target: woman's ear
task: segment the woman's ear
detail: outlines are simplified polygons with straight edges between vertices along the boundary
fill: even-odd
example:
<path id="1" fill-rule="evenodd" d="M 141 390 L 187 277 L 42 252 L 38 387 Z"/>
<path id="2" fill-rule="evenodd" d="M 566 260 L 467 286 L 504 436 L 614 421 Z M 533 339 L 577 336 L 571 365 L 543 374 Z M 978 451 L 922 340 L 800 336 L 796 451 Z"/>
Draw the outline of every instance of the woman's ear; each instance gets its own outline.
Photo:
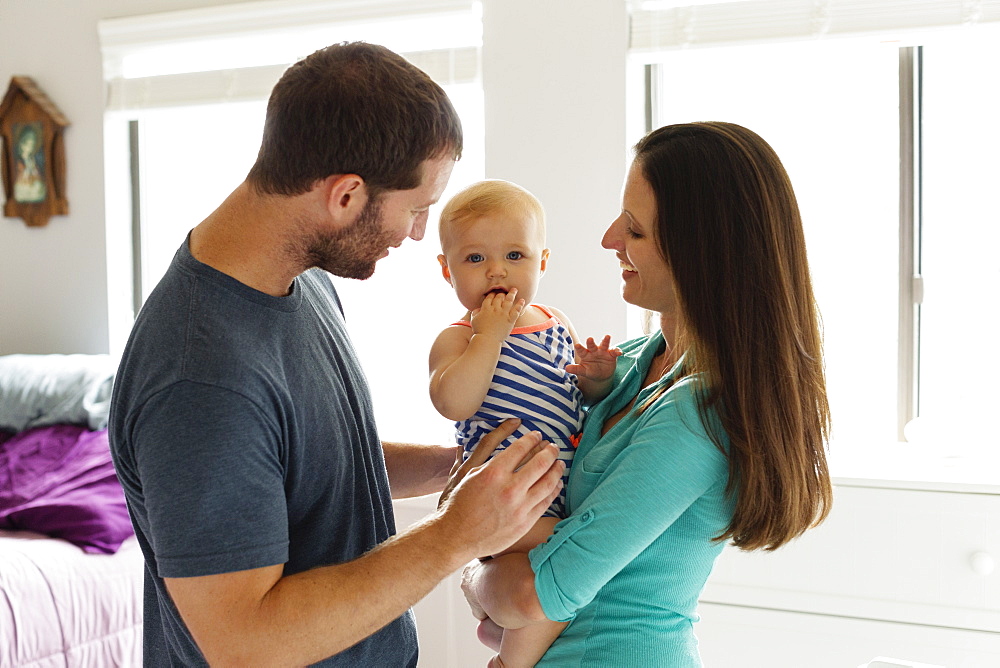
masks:
<path id="1" fill-rule="evenodd" d="M 447 263 L 447 259 L 445 255 L 439 254 L 437 258 L 442 270 L 442 274 L 444 278 L 449 284 L 449 285 L 453 285 L 450 270 Z"/>

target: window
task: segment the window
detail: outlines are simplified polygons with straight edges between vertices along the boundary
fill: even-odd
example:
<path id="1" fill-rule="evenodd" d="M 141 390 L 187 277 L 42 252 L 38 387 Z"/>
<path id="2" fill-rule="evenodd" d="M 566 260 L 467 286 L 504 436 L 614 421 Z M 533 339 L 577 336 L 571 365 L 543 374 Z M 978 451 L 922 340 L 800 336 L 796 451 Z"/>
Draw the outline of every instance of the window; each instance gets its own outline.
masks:
<path id="1" fill-rule="evenodd" d="M 895 28 L 925 25 L 920 3 L 910 3 L 916 14 L 901 12 L 890 3 L 867 3 L 883 23 L 863 29 L 830 6 L 788 2 L 746 2 L 666 9 L 644 3 L 633 15 L 632 49 L 635 66 L 647 68 L 647 113 L 653 127 L 692 120 L 726 120 L 748 126 L 772 144 L 788 170 L 802 211 L 816 296 L 822 313 L 834 444 L 854 449 L 903 439 L 961 453 L 998 442 L 985 417 L 1000 401 L 1000 387 L 993 381 L 1000 367 L 991 352 L 1000 318 L 991 304 L 1000 284 L 1000 228 L 995 185 L 1000 182 L 1000 167 L 994 157 L 1000 148 L 1000 130 L 990 121 L 1000 109 L 1000 94 L 992 83 L 1000 73 L 998 30 L 990 25 L 963 26 L 928 34 L 904 33 L 904 42 Z M 841 30 L 850 37 L 822 39 Z"/>
<path id="2" fill-rule="evenodd" d="M 387 45 L 420 66 L 446 89 L 463 122 L 465 148 L 442 200 L 484 174 L 483 92 L 477 66 L 482 22 L 471 2 L 437 2 L 425 12 L 419 3 L 389 3 L 372 9 L 386 14 L 345 17 L 345 7 L 320 8 L 316 3 L 302 3 L 300 16 L 294 3 L 261 18 L 258 8 L 242 5 L 104 22 L 101 27 L 110 100 L 106 117 L 108 202 L 128 202 L 130 187 L 135 198 L 131 212 L 126 206 L 109 206 L 109 263 L 117 275 L 113 330 L 123 348 L 136 309 L 155 286 L 189 230 L 206 217 L 244 179 L 258 152 L 268 93 L 289 62 L 327 44 L 345 40 L 363 40 Z M 440 274 L 436 257 L 439 252 L 435 220 L 440 206 L 432 210 L 424 242 L 407 242 L 379 265 L 374 276 L 366 281 L 335 279 L 362 368 L 382 375 L 369 379 L 380 433 L 385 439 L 452 443 L 452 424 L 432 409 L 427 390 L 427 356 L 436 333 L 433 327 L 407 328 L 409 322 L 439 323 L 442 329 L 463 313 Z M 199 38 L 164 40 L 158 31 L 168 29 L 197 33 Z M 305 23 L 271 30 L 293 20 Z"/>
<path id="3" fill-rule="evenodd" d="M 895 47 L 821 43 L 793 44 L 681 51 L 667 55 L 661 62 L 657 126 L 693 120 L 726 120 L 746 126 L 761 135 L 779 154 L 795 187 L 806 230 L 814 288 L 823 319 L 829 390 L 836 438 L 887 440 L 895 437 L 896 396 L 898 208 L 898 55 Z"/>
<path id="4" fill-rule="evenodd" d="M 919 315 L 919 420 L 913 438 L 948 442 L 959 451 L 984 446 L 994 451 L 1000 442 L 992 418 L 1000 404 L 1000 358 L 994 352 L 1000 326 L 997 296 L 1000 292 L 1000 151 L 1000 128 L 995 121 L 1000 113 L 1000 88 L 994 83 L 1000 75 L 1000 39 L 996 30 L 975 39 L 962 34 L 929 41 L 922 49 L 921 136 L 919 270 L 923 280 L 923 298 Z"/>

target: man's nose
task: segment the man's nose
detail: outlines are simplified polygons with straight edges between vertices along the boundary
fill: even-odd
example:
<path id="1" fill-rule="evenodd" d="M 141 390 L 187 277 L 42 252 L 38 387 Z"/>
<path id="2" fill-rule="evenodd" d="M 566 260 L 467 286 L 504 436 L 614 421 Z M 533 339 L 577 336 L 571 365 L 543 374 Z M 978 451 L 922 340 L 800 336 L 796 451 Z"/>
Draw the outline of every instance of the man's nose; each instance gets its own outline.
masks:
<path id="1" fill-rule="evenodd" d="M 413 225 L 408 236 L 413 240 L 418 241 L 422 239 L 425 233 L 427 221 L 426 217 L 422 216 Z"/>

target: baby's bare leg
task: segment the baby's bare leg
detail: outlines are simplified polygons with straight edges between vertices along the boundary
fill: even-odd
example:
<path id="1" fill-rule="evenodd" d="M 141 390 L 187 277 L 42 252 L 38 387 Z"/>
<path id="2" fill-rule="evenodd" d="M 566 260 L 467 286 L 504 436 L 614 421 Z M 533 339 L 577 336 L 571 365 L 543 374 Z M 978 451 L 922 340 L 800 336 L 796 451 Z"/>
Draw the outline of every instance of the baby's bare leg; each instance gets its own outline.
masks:
<path id="1" fill-rule="evenodd" d="M 504 629 L 498 625 L 488 617 L 480 621 L 477 630 L 477 636 L 480 642 L 487 647 L 499 653 L 500 652 L 503 633 Z"/>
<path id="2" fill-rule="evenodd" d="M 502 637 L 500 651 L 496 665 L 500 668 L 530 668 L 536 664 L 567 625 L 567 623 L 549 621 L 545 621 L 517 629 L 504 629 Z"/>
<path id="3" fill-rule="evenodd" d="M 548 620 L 517 629 L 503 629 L 499 653 L 490 663 L 490 668 L 529 668 L 535 665 L 566 626 L 567 623 L 555 622 Z M 517 552 L 526 553 L 549 538 L 560 519 L 549 517 L 541 517 L 526 534 L 513 545 L 501 553 L 493 556 Z"/>

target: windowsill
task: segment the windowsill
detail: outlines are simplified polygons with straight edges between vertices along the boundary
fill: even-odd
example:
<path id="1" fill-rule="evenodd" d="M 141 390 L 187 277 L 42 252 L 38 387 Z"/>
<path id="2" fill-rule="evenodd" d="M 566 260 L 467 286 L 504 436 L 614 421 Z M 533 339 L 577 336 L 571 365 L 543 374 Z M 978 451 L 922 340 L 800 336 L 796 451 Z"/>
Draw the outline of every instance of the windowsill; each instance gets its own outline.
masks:
<path id="1" fill-rule="evenodd" d="M 838 449 L 836 443 L 831 446 L 829 457 L 830 469 L 834 484 L 844 486 L 1000 495 L 1000 453 L 977 449 L 952 452 L 904 443 L 874 444 L 860 447 L 856 444 Z"/>

